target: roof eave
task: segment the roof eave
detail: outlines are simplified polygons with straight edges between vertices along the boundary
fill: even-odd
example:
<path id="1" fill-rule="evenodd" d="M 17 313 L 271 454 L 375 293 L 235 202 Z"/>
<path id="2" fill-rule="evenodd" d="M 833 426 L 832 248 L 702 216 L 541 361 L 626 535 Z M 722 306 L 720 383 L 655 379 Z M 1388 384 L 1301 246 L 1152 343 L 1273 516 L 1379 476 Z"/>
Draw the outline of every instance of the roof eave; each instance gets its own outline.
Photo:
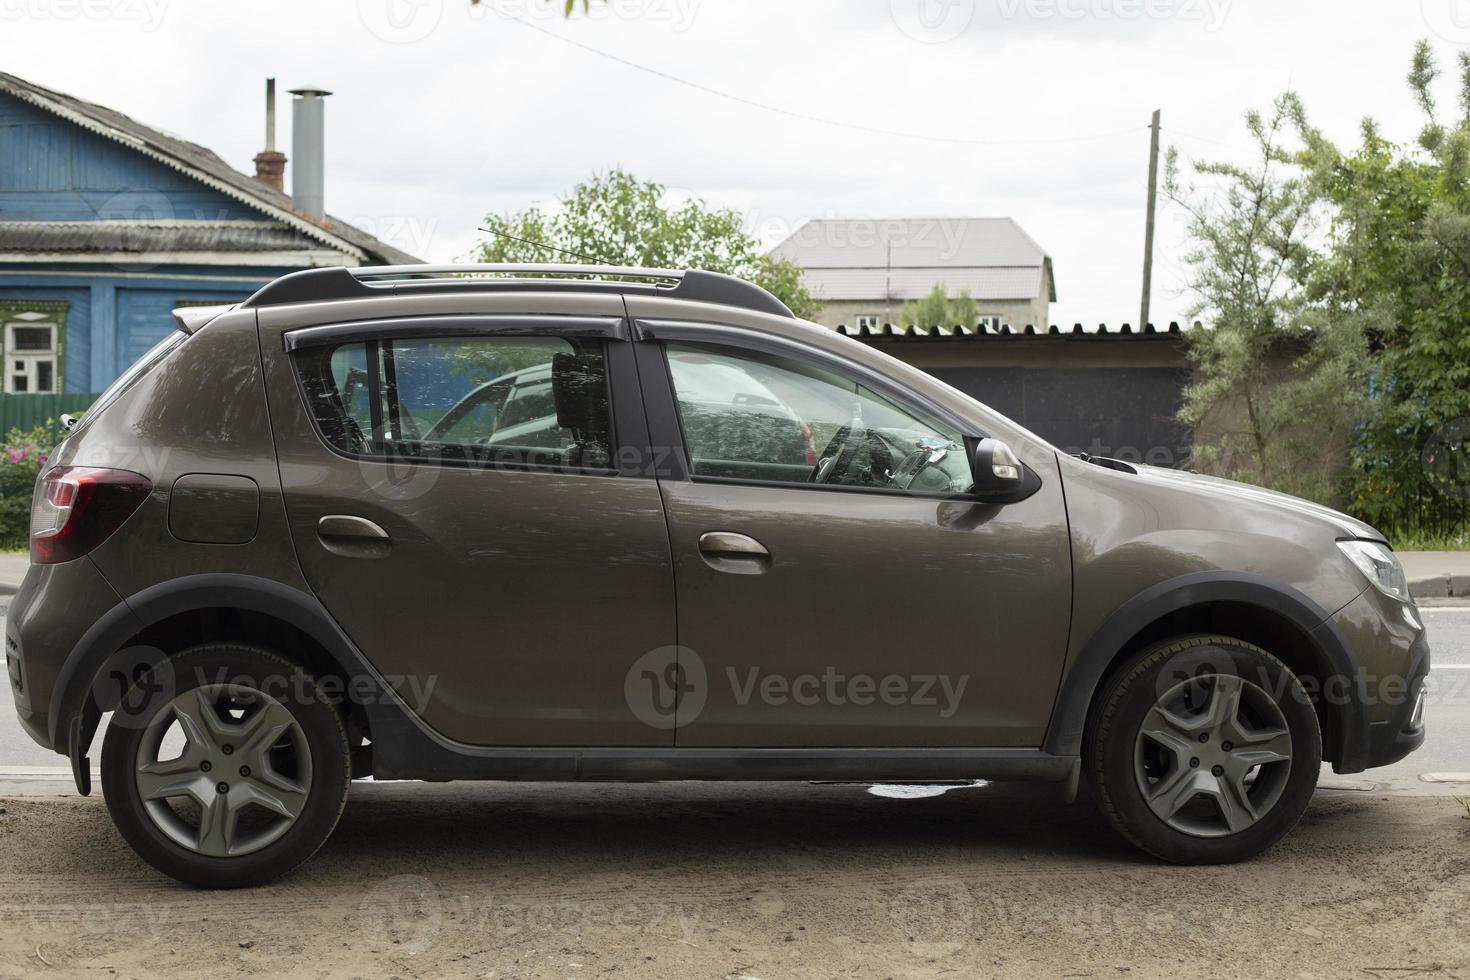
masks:
<path id="1" fill-rule="evenodd" d="M 64 119 L 90 132 L 128 147 L 193 178 L 215 190 L 286 223 L 297 230 L 352 257 L 360 263 L 368 263 L 371 257 L 366 251 L 291 210 L 279 207 L 258 197 L 253 197 L 199 168 L 188 165 L 173 155 L 153 146 L 146 141 L 115 129 L 27 90 L 7 86 L 6 91 L 15 97 Z"/>

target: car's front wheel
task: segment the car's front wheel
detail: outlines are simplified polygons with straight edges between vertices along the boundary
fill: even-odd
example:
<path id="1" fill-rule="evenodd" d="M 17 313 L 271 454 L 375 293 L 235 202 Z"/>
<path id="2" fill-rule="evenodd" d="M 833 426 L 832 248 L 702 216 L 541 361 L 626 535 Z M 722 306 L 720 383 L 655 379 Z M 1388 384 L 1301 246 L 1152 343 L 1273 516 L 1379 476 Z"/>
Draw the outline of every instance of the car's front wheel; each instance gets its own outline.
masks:
<path id="1" fill-rule="evenodd" d="M 209 644 L 177 655 L 139 679 L 112 717 L 103 745 L 101 773 L 105 802 L 120 833 L 145 861 L 176 879 L 199 887 L 228 888 L 259 884 L 285 874 L 310 857 L 330 835 L 343 809 L 350 781 L 349 747 L 341 718 L 314 680 L 298 667 L 264 650 L 231 644 Z"/>
<path id="2" fill-rule="evenodd" d="M 1253 857 L 1275 843 L 1299 821 L 1315 789 L 1321 765 L 1321 738 L 1316 714 L 1298 679 L 1285 664 L 1261 648 L 1229 637 L 1201 635 L 1170 640 L 1145 649 L 1105 681 L 1090 716 L 1084 747 L 1085 768 L 1102 810 L 1114 827 L 1137 846 L 1167 861 L 1188 864 L 1230 863 Z"/>

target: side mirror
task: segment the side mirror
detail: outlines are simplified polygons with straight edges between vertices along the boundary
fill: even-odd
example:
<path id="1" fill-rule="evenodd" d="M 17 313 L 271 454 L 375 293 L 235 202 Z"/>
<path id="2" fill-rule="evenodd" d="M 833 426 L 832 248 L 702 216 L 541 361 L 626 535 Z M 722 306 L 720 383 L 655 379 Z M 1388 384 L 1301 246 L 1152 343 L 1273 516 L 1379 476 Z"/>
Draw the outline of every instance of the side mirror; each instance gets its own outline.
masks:
<path id="1" fill-rule="evenodd" d="M 1032 495 L 1040 485 L 1040 480 L 1019 459 L 1006 443 L 992 438 L 966 440 L 970 447 L 970 458 L 973 480 L 972 494 L 985 502 L 999 504 L 1019 502 Z"/>

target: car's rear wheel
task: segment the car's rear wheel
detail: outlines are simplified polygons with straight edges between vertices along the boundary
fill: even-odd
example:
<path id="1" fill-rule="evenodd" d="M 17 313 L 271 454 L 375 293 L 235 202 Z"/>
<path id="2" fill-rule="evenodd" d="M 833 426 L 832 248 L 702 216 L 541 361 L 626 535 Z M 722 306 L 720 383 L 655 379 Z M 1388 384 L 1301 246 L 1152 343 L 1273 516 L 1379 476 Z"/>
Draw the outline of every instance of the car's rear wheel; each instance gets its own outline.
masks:
<path id="1" fill-rule="evenodd" d="M 1274 844 L 1297 823 L 1314 793 L 1321 763 L 1321 740 L 1317 716 L 1297 677 L 1279 660 L 1255 645 L 1224 636 L 1193 636 L 1162 642 L 1139 653 L 1104 682 L 1090 716 L 1083 752 L 1087 773 L 1104 814 L 1120 833 L 1139 847 L 1167 861 L 1190 864 L 1230 863 L 1252 857 Z"/>
<path id="2" fill-rule="evenodd" d="M 350 781 L 349 743 L 340 717 L 312 678 L 290 662 L 253 647 L 212 643 L 176 656 L 138 680 L 113 717 L 104 741 L 101 774 L 105 801 L 120 833 L 145 860 L 169 876 L 200 887 L 229 888 L 258 884 L 283 875 L 311 856 L 330 835 L 342 811 Z"/>

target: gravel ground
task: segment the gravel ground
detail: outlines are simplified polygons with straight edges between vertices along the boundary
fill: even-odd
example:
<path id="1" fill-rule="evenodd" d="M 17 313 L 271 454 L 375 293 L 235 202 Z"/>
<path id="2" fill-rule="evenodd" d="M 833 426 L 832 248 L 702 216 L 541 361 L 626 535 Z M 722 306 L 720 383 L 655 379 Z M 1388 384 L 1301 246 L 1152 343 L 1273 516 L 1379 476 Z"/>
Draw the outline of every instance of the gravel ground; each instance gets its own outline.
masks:
<path id="1" fill-rule="evenodd" d="M 1067 807 L 1047 787 L 980 787 L 919 799 L 882 798 L 852 786 L 744 784 L 358 786 L 335 836 L 315 859 L 284 883 L 252 891 L 210 894 L 177 886 L 140 863 L 117 838 L 99 798 L 0 799 L 0 975 L 59 976 L 582 977 L 672 978 L 1126 976 L 1470 977 L 1470 819 L 1455 799 L 1321 793 L 1296 831 L 1263 858 L 1232 868 L 1185 869 L 1159 865 L 1119 842 L 1087 802 Z"/>

